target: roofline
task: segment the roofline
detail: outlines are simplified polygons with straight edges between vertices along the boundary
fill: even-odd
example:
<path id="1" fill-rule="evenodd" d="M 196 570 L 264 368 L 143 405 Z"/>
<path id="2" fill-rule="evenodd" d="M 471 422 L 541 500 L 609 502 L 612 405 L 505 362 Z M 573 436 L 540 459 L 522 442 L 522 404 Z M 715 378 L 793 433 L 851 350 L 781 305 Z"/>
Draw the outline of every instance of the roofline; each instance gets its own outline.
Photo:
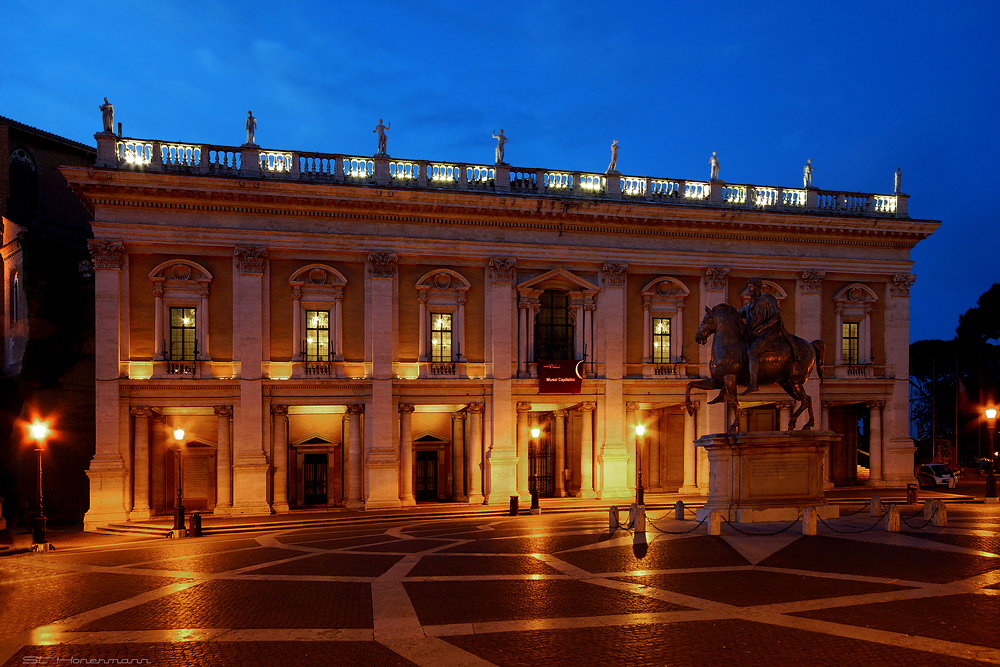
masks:
<path id="1" fill-rule="evenodd" d="M 73 148 L 87 152 L 96 156 L 96 147 L 90 146 L 25 124 L 0 115 L 0 124 L 5 124 L 27 133 L 34 134 L 43 138 L 61 143 Z"/>

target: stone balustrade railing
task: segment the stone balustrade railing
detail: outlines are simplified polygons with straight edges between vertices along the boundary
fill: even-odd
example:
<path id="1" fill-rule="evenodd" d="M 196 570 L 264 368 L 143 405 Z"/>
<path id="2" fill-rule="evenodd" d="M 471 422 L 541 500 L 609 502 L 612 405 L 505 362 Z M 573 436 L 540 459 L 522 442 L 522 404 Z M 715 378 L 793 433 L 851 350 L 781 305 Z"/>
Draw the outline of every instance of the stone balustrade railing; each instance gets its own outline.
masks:
<path id="1" fill-rule="evenodd" d="M 123 138 L 103 133 L 96 135 L 98 146 L 97 167 L 214 175 L 417 188 L 467 190 L 553 196 L 656 202 L 726 208 L 807 212 L 837 215 L 907 218 L 907 196 L 826 191 L 815 188 L 792 188 L 624 175 L 614 172 L 605 174 L 493 165 L 393 159 L 386 156 L 365 157 L 295 151 L 265 150 L 255 146 L 233 147 Z"/>

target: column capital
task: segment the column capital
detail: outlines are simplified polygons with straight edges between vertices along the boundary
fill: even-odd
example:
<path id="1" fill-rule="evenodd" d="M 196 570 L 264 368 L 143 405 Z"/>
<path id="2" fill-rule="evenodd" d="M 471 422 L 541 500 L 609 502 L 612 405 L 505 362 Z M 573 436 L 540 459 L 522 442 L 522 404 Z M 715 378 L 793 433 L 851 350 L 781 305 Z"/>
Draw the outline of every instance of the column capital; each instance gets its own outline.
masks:
<path id="1" fill-rule="evenodd" d="M 481 414 L 485 412 L 485 403 L 469 403 L 467 407 L 469 413 L 476 414 Z"/>
<path id="2" fill-rule="evenodd" d="M 488 265 L 492 271 L 492 277 L 493 283 L 513 283 L 516 266 L 517 262 L 516 258 L 492 258 L 488 260 Z"/>
<path id="3" fill-rule="evenodd" d="M 364 404 L 352 404 L 346 406 L 346 411 L 347 415 L 360 415 L 364 413 L 365 408 Z"/>
<path id="4" fill-rule="evenodd" d="M 829 409 L 833 406 L 833 402 L 829 400 L 821 400 L 821 407 L 825 409 Z"/>
<path id="5" fill-rule="evenodd" d="M 916 276 L 912 274 L 907 275 L 901 274 L 896 274 L 892 279 L 892 284 L 889 288 L 890 294 L 899 297 L 908 297 L 910 294 L 910 287 L 915 283 Z"/>
<path id="6" fill-rule="evenodd" d="M 151 421 L 155 424 L 165 424 L 167 418 L 162 413 L 154 410 L 150 416 Z"/>
<path id="7" fill-rule="evenodd" d="M 886 404 L 886 400 L 870 400 L 865 402 L 866 407 L 870 409 L 879 409 L 884 408 Z"/>
<path id="8" fill-rule="evenodd" d="M 802 293 L 812 293 L 817 294 L 822 292 L 822 282 L 826 276 L 826 272 L 817 270 L 810 269 L 802 272 L 800 285 Z"/>
<path id="9" fill-rule="evenodd" d="M 706 289 L 714 291 L 723 291 L 727 289 L 729 276 L 731 269 L 727 267 L 711 267 L 706 270 L 705 277 Z"/>
<path id="10" fill-rule="evenodd" d="M 414 404 L 407 404 L 401 403 L 398 407 L 399 413 L 404 414 L 412 414 L 415 410 Z"/>
<path id="11" fill-rule="evenodd" d="M 236 246 L 234 249 L 234 256 L 236 260 L 238 272 L 241 274 L 263 274 L 267 253 L 266 248 L 259 246 Z"/>
<path id="12" fill-rule="evenodd" d="M 151 407 L 147 406 L 132 406 L 129 412 L 131 416 L 136 417 L 150 417 L 153 413 Z"/>
<path id="13" fill-rule="evenodd" d="M 223 416 L 230 416 L 233 414 L 233 410 L 232 406 L 224 405 L 219 406 L 214 406 L 214 411 L 215 415 L 222 417 Z"/>
<path id="14" fill-rule="evenodd" d="M 596 410 L 596 402 L 590 401 L 581 402 L 577 408 L 580 411 L 586 412 L 590 412 Z"/>
<path id="15" fill-rule="evenodd" d="M 270 410 L 272 415 L 279 416 L 287 416 L 288 414 L 289 406 L 285 405 L 271 405 Z"/>
<path id="16" fill-rule="evenodd" d="M 464 421 L 465 417 L 466 417 L 465 410 L 461 410 L 456 412 L 452 413 L 451 417 L 454 422 L 460 421 Z"/>
<path id="17" fill-rule="evenodd" d="M 519 413 L 524 413 L 531 412 L 532 408 L 532 404 L 529 402 L 518 402 L 516 405 L 516 411 Z"/>
<path id="18" fill-rule="evenodd" d="M 394 277 L 399 255 L 395 253 L 380 253 L 370 252 L 368 255 L 368 261 L 370 265 L 368 271 L 369 276 L 373 278 L 390 279 Z"/>
<path id="19" fill-rule="evenodd" d="M 120 270 L 123 262 L 124 246 L 122 242 L 103 239 L 90 239 L 88 242 L 88 248 L 93 259 L 95 269 Z"/>
<path id="20" fill-rule="evenodd" d="M 778 409 L 791 409 L 795 403 L 793 401 L 779 401 L 775 404 Z"/>
<path id="21" fill-rule="evenodd" d="M 605 262 L 602 267 L 602 272 L 604 273 L 605 285 L 613 287 L 621 287 L 625 285 L 627 275 L 628 263 L 615 263 Z"/>
<path id="22" fill-rule="evenodd" d="M 626 403 L 626 409 L 627 411 L 631 411 L 633 412 L 638 410 L 639 408 L 639 403 L 630 401 Z"/>

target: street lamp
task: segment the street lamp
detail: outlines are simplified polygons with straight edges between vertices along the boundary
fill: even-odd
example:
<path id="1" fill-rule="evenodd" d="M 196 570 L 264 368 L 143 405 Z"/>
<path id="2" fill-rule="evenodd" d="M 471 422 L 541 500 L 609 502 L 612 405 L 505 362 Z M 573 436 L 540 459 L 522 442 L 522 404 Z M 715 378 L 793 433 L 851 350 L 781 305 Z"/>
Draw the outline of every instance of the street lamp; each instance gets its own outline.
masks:
<path id="1" fill-rule="evenodd" d="M 36 503 L 36 511 L 32 521 L 32 551 L 48 551 L 50 547 L 46 540 L 46 520 L 43 511 L 42 466 L 42 454 L 44 450 L 46 440 L 50 432 L 46 422 L 40 422 L 36 417 L 28 428 L 31 437 L 36 443 L 35 450 L 38 456 L 38 479 Z"/>
<path id="2" fill-rule="evenodd" d="M 541 432 L 537 426 L 530 430 L 532 439 L 529 445 L 529 450 L 534 456 L 535 460 L 534 465 L 530 469 L 529 483 L 531 498 L 530 512 L 537 515 L 540 511 L 536 472 L 537 464 L 537 441 Z"/>
<path id="3" fill-rule="evenodd" d="M 990 439 L 990 446 L 989 450 L 990 458 L 990 465 L 986 482 L 986 491 L 985 498 L 990 499 L 998 499 L 996 482 L 995 467 L 994 435 L 996 428 L 996 424 L 997 410 L 994 408 L 986 408 L 985 415 L 989 423 L 988 427 Z M 997 502 L 988 500 L 985 502 Z"/>
<path id="4" fill-rule="evenodd" d="M 645 431 L 644 425 L 640 424 L 635 426 L 636 438 L 636 449 L 638 460 L 637 470 L 638 474 L 638 484 L 636 490 L 636 504 L 640 506 L 644 506 L 644 490 L 642 482 L 642 436 Z"/>
<path id="5" fill-rule="evenodd" d="M 176 461 L 175 472 L 177 495 L 175 504 L 174 521 L 173 529 L 175 537 L 183 535 L 186 531 L 185 522 L 185 511 L 183 505 L 181 472 L 181 449 L 185 432 L 183 428 L 176 428 L 173 432 L 173 436 L 176 442 Z"/>

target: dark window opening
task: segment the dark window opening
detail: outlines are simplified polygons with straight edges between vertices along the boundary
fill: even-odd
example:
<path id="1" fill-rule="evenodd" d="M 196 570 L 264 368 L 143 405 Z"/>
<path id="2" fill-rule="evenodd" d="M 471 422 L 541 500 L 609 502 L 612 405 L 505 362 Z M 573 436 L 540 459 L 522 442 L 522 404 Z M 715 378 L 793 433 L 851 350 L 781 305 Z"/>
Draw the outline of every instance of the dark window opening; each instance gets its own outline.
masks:
<path id="1" fill-rule="evenodd" d="M 569 360 L 574 358 L 574 326 L 570 317 L 569 296 L 564 292 L 548 290 L 541 294 L 539 310 L 535 322 L 535 360 Z"/>

